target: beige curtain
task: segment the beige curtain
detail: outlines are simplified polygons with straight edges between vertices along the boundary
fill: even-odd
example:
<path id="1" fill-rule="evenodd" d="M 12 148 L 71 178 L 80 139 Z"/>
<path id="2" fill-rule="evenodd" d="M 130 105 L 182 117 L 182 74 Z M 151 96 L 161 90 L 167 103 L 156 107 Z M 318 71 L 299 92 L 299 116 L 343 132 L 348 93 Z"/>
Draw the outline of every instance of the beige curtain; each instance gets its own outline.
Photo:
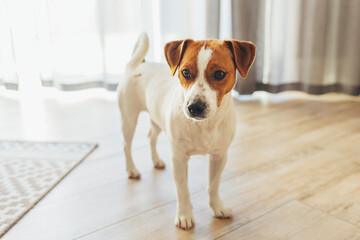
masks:
<path id="1" fill-rule="evenodd" d="M 341 92 L 353 95 L 360 95 L 360 0 L 232 0 L 232 30 L 234 39 L 249 40 L 257 44 L 257 56 L 252 69 L 247 79 L 239 79 L 236 89 L 240 94 L 248 94 L 259 89 L 274 93 L 286 90 L 299 90 L 314 94 L 320 94 L 330 92 Z"/>

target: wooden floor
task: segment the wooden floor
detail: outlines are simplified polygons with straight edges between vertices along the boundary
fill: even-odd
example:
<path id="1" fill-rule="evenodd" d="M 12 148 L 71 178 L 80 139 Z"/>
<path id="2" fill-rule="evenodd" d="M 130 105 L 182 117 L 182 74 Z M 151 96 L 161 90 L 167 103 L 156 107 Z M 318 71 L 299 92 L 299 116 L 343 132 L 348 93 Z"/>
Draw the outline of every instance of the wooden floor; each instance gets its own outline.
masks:
<path id="1" fill-rule="evenodd" d="M 175 193 L 170 167 L 171 154 L 166 137 L 162 134 L 159 139 L 158 148 L 160 155 L 167 164 L 166 170 L 153 170 L 147 136 L 149 121 L 145 113 L 141 115 L 133 146 L 134 160 L 142 174 L 141 181 L 128 180 L 125 172 L 118 112 L 114 94 L 104 97 L 89 91 L 83 91 L 80 96 L 74 93 L 49 94 L 43 98 L 37 96 L 21 99 L 15 94 L 0 95 L 0 139 L 55 141 L 99 142 L 99 148 L 84 161 L 4 236 L 2 240 L 43 239 L 49 240 L 64 239 L 222 239 L 299 239 L 303 240 L 360 239 L 360 99 L 334 94 L 330 94 L 316 97 L 294 92 L 271 95 L 258 93 L 251 97 L 243 97 L 235 101 L 237 114 L 237 133 L 229 152 L 229 160 L 224 172 L 220 192 L 224 203 L 233 210 L 234 218 L 229 220 L 214 219 L 207 205 L 207 158 L 203 156 L 194 156 L 190 162 L 189 177 L 191 196 L 196 224 L 194 229 L 188 232 L 176 228 L 173 223 L 176 208 Z"/>

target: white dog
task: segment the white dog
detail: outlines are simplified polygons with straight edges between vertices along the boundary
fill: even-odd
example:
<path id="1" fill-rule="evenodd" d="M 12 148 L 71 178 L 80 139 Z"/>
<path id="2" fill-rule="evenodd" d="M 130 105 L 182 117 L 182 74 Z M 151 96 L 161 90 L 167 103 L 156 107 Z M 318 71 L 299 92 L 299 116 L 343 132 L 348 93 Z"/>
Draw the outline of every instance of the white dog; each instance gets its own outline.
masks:
<path id="1" fill-rule="evenodd" d="M 187 172 L 188 161 L 191 155 L 210 154 L 209 179 L 208 191 L 209 195 L 209 205 L 215 217 L 222 218 L 230 218 L 232 214 L 231 209 L 224 207 L 218 193 L 221 176 L 227 157 L 227 152 L 235 133 L 235 112 L 232 98 L 230 93 L 236 83 L 236 69 L 238 69 L 242 77 L 245 78 L 254 60 L 256 47 L 250 42 L 231 40 L 220 41 L 216 40 L 194 41 L 190 39 L 170 42 L 165 45 L 165 56 L 169 67 L 163 64 L 151 63 L 143 61 L 148 49 L 148 39 L 146 33 L 141 33 L 134 49 L 132 58 L 126 66 L 126 77 L 120 84 L 118 88 L 118 95 L 119 105 L 122 121 L 122 128 L 124 139 L 124 149 L 126 160 L 126 167 L 129 178 L 139 179 L 140 175 L 134 164 L 131 153 L 131 146 L 138 116 L 141 111 L 148 111 L 151 119 L 151 128 L 149 134 L 152 158 L 155 168 L 164 168 L 165 164 L 159 157 L 156 150 L 157 137 L 161 131 L 165 131 L 172 147 L 172 153 L 173 173 L 176 185 L 178 206 L 175 221 L 176 226 L 188 230 L 194 226 L 194 220 L 188 187 Z M 172 77 L 178 71 L 178 77 Z"/>

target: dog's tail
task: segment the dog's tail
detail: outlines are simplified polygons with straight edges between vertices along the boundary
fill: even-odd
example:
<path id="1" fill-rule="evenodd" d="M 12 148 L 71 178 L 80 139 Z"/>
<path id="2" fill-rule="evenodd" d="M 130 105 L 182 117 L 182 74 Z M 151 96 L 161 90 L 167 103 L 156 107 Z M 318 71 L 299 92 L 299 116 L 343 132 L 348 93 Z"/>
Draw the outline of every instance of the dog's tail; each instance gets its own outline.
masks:
<path id="1" fill-rule="evenodd" d="M 127 63 L 126 68 L 127 70 L 134 69 L 142 62 L 144 61 L 144 58 L 148 50 L 149 46 L 149 42 L 147 34 L 144 32 L 142 32 L 139 36 L 136 43 L 132 53 L 132 56 L 131 60 Z"/>

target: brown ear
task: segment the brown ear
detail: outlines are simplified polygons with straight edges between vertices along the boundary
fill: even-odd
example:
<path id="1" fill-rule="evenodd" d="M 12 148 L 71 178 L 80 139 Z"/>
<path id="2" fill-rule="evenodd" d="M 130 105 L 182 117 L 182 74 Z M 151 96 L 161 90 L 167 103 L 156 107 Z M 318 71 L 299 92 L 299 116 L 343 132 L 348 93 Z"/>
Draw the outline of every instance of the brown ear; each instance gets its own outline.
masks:
<path id="1" fill-rule="evenodd" d="M 256 52 L 256 47 L 253 43 L 246 41 L 228 40 L 224 41 L 227 43 L 234 56 L 234 60 L 236 67 L 240 73 L 242 77 L 242 78 L 246 78 L 251 66 L 252 65 L 255 58 Z"/>
<path id="2" fill-rule="evenodd" d="M 170 68 L 172 76 L 173 75 L 174 75 L 180 63 L 188 43 L 193 42 L 193 40 L 191 39 L 185 39 L 187 40 L 174 41 L 167 43 L 164 48 L 165 57 Z"/>

